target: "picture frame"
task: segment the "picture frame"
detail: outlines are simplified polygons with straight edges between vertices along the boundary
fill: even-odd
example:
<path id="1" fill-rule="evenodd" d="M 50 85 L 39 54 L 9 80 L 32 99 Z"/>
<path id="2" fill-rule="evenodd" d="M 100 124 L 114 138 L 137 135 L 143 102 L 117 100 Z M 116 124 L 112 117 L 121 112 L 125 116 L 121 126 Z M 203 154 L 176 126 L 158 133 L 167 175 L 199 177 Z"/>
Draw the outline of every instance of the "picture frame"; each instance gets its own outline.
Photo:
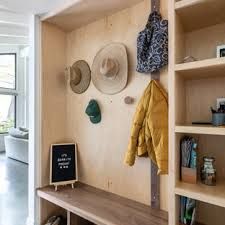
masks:
<path id="1" fill-rule="evenodd" d="M 63 185 L 67 185 L 71 184 L 73 189 L 75 183 L 78 182 L 78 176 L 77 155 L 77 144 L 75 143 L 60 143 L 58 144 L 52 144 L 50 150 L 50 185 L 54 185 L 55 186 L 55 190 L 57 191 L 57 187 Z"/>
<path id="2" fill-rule="evenodd" d="M 217 46 L 217 58 L 225 57 L 225 45 L 219 45 L 221 46 Z"/>

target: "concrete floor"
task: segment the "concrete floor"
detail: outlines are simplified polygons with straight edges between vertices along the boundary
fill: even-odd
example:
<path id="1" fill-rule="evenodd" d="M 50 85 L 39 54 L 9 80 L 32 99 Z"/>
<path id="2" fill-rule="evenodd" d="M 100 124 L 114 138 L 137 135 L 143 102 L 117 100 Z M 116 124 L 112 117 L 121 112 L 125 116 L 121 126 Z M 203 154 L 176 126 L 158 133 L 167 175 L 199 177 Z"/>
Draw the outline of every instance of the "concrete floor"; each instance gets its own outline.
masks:
<path id="1" fill-rule="evenodd" d="M 5 154 L 0 153 L 0 225 L 26 225 L 26 220 L 28 213 L 28 165 L 19 162 L 5 157 Z"/>

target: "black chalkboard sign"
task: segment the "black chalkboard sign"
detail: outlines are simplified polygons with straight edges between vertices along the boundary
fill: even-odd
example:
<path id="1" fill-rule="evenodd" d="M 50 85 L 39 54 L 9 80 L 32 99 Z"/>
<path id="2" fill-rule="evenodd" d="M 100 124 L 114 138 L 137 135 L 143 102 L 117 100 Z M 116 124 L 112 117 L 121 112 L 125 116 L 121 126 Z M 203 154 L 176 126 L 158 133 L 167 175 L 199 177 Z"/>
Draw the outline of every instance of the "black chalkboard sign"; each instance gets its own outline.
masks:
<path id="1" fill-rule="evenodd" d="M 51 147 L 50 176 L 50 184 L 53 185 L 58 185 L 71 184 L 75 183 L 78 179 L 77 170 L 77 153 L 76 144 L 53 144 Z"/>

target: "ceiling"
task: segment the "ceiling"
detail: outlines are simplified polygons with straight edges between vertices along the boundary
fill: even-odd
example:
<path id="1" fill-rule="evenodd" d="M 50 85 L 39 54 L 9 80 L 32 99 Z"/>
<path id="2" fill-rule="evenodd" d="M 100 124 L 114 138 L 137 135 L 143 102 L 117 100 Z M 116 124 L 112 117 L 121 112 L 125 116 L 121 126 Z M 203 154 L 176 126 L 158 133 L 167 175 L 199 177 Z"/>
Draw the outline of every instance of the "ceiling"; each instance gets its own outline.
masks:
<path id="1" fill-rule="evenodd" d="M 74 1 L 75 0 L 1 0 L 0 9 L 5 10 L 13 11 L 15 12 L 27 14 L 29 13 L 36 14 L 41 14 L 46 13 L 55 8 L 58 7 L 63 4 L 68 4 Z"/>

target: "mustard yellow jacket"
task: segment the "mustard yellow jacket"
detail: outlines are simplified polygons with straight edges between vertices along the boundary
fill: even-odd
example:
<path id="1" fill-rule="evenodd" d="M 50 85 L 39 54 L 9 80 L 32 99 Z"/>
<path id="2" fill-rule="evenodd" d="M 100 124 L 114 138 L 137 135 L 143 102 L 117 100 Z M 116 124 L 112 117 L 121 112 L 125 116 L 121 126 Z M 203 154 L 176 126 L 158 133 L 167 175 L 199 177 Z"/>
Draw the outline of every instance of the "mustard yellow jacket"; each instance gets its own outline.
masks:
<path id="1" fill-rule="evenodd" d="M 158 81 L 152 80 L 146 89 L 139 103 L 135 114 L 131 132 L 131 136 L 125 158 L 125 163 L 130 166 L 134 165 L 136 155 L 139 156 L 149 156 L 158 167 L 158 174 L 168 174 L 168 98 L 167 94 L 162 87 Z"/>

